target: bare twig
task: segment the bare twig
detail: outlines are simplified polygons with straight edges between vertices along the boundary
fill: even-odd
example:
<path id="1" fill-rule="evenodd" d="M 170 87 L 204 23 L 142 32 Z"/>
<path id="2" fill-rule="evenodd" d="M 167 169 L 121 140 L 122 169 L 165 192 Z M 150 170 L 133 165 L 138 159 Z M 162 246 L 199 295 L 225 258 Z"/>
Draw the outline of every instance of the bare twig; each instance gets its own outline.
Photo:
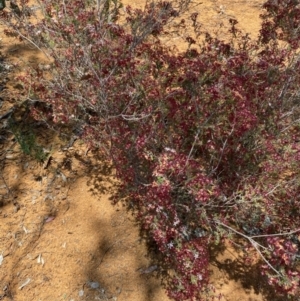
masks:
<path id="1" fill-rule="evenodd" d="M 271 264 L 265 257 L 261 252 L 259 249 L 259 247 L 264 247 L 262 248 L 266 249 L 265 247 L 261 245 L 252 238 L 256 236 L 251 237 L 244 234 L 223 223 L 215 220 L 215 224 L 216 223 L 241 236 L 248 240 L 251 244 L 256 250 L 259 254 L 263 260 L 277 275 L 282 276 L 282 274 L 271 265 Z"/>
<path id="2" fill-rule="evenodd" d="M 2 115 L 0 116 L 0 120 L 10 117 L 14 111 L 15 107 L 12 108 Z"/>
<path id="3" fill-rule="evenodd" d="M 3 175 L 2 174 L 0 175 L 4 183 L 4 184 L 6 187 L 8 193 L 11 193 L 11 191 Z"/>
<path id="4" fill-rule="evenodd" d="M 251 238 L 255 238 L 270 237 L 285 236 L 287 236 L 300 232 L 300 229 L 296 229 L 298 230 L 294 230 L 289 232 L 279 233 L 271 234 L 259 235 L 251 236 Z"/>

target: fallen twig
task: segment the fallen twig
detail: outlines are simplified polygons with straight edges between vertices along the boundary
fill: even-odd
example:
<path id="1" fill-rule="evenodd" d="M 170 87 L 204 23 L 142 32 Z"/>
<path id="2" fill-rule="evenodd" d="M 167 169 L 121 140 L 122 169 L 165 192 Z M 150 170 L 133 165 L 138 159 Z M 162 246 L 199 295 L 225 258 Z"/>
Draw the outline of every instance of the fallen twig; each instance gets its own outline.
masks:
<path id="1" fill-rule="evenodd" d="M 12 108 L 8 111 L 2 115 L 0 116 L 0 120 L 7 118 L 11 116 L 15 109 L 15 107 Z"/>

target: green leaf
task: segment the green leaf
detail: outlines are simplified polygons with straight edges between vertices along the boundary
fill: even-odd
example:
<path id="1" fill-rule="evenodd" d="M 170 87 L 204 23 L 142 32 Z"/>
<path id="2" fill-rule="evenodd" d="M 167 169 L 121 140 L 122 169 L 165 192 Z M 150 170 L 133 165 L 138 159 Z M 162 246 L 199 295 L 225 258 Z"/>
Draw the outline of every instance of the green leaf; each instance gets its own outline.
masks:
<path id="1" fill-rule="evenodd" d="M 195 275 L 191 275 L 191 283 L 195 285 L 197 284 L 198 280 L 198 279 Z"/>
<path id="2" fill-rule="evenodd" d="M 157 183 L 159 184 L 163 184 L 165 180 L 166 179 L 162 176 L 158 176 L 157 179 Z"/>

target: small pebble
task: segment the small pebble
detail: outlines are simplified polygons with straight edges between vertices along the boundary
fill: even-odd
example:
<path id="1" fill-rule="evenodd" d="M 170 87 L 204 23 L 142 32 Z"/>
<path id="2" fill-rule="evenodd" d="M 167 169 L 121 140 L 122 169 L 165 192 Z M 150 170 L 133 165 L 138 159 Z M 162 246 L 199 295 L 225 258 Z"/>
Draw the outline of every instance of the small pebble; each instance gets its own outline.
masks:
<path id="1" fill-rule="evenodd" d="M 84 296 L 84 291 L 82 290 L 80 290 L 78 294 L 79 296 L 80 297 Z"/>
<path id="2" fill-rule="evenodd" d="M 92 289 L 96 289 L 100 287 L 100 284 L 97 282 L 88 281 L 87 283 Z"/>

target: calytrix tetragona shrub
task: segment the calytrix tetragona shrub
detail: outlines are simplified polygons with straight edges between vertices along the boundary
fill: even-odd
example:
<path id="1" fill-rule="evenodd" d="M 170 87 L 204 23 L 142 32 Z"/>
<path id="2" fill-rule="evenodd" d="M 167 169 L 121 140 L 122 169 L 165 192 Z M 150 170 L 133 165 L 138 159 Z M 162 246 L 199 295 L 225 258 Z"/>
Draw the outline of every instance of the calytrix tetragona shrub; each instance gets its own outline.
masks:
<path id="1" fill-rule="evenodd" d="M 88 1 L 56 1 L 42 0 L 44 18 L 37 24 L 30 23 L 22 14 L 5 13 L 4 20 L 18 20 L 10 23 L 11 28 L 48 53 L 53 60 L 54 67 L 50 76 L 39 69 L 31 70 L 31 77 L 23 80 L 30 82 L 31 98 L 46 103 L 51 110 L 45 113 L 33 108 L 32 114 L 38 119 L 42 118 L 57 125 L 70 124 L 91 147 L 96 147 L 111 159 L 115 167 L 117 177 L 122 181 L 122 194 L 133 209 L 142 227 L 155 244 L 169 270 L 168 294 L 176 300 L 199 300 L 208 284 L 209 245 L 222 242 L 228 236 L 232 241 L 237 236 L 245 240 L 245 248 L 250 247 L 259 254 L 262 264 L 262 273 L 268 276 L 269 282 L 279 292 L 293 296 L 299 295 L 299 241 L 298 232 L 300 228 L 299 171 L 300 146 L 298 141 L 299 129 L 299 62 L 297 38 L 299 31 L 297 10 L 299 5 L 297 1 L 266 1 L 260 38 L 255 42 L 239 31 L 234 20 L 230 20 L 232 39 L 226 42 L 206 33 L 200 43 L 188 37 L 188 51 L 181 53 L 172 51 L 161 43 L 159 38 L 168 22 L 181 13 L 187 2 L 169 2 L 147 3 L 143 11 L 126 7 L 122 15 L 122 5 L 117 1 L 96 2 Z M 198 27 L 197 13 L 190 16 L 196 31 Z M 287 46 L 279 45 L 278 39 L 286 41 Z M 23 0 L 21 7 L 27 4 Z"/>

